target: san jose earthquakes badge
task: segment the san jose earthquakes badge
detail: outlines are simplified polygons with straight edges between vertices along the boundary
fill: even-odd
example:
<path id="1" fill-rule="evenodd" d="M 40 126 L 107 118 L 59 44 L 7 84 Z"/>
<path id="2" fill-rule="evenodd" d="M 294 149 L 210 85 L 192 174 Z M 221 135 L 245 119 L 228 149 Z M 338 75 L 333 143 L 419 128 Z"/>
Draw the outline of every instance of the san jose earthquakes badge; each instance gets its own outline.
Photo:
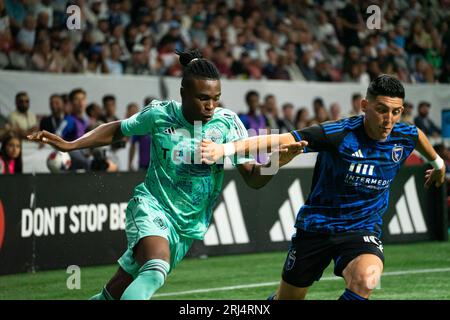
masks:
<path id="1" fill-rule="evenodd" d="M 398 162 L 402 159 L 403 153 L 403 147 L 401 146 L 394 146 L 394 148 L 392 150 L 392 159 L 394 162 Z"/>

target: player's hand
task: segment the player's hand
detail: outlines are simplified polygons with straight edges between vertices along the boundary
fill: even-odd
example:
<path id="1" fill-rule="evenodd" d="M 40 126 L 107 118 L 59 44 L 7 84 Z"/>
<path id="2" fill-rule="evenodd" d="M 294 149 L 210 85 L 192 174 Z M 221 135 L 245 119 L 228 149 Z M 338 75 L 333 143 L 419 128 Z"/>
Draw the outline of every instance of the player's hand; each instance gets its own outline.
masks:
<path id="1" fill-rule="evenodd" d="M 48 144 L 54 147 L 58 150 L 64 152 L 72 151 L 71 144 L 60 137 L 59 136 L 43 130 L 44 131 L 38 131 L 31 134 L 27 136 L 28 140 Z"/>
<path id="2" fill-rule="evenodd" d="M 224 154 L 224 148 L 222 144 L 217 144 L 213 142 L 210 140 L 202 140 L 201 147 L 201 159 L 202 163 L 209 164 L 213 164 L 217 162 L 218 160 L 223 158 Z"/>
<path id="3" fill-rule="evenodd" d="M 279 149 L 272 153 L 271 159 L 272 158 L 278 155 L 279 157 L 279 167 L 281 167 L 285 165 L 291 161 L 294 158 L 304 152 L 304 148 L 308 145 L 307 141 L 302 140 L 302 141 L 297 142 L 289 144 L 286 144 L 280 145 Z"/>
<path id="4" fill-rule="evenodd" d="M 440 170 L 432 169 L 427 170 L 425 176 L 425 187 L 428 188 L 433 185 L 434 182 L 435 187 L 439 187 L 440 186 L 444 183 L 446 175 L 446 171 L 445 164 Z"/>

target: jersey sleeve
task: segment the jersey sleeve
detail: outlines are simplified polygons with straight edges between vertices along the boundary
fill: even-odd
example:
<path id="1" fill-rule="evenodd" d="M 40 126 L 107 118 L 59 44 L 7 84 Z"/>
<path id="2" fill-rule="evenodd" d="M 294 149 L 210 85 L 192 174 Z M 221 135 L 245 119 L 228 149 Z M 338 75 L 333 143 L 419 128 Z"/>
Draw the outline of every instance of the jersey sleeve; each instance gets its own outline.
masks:
<path id="1" fill-rule="evenodd" d="M 226 143 L 243 139 L 248 138 L 248 134 L 246 129 L 240 118 L 235 114 L 231 115 L 226 115 L 230 120 L 230 129 L 226 139 Z M 244 155 L 240 155 L 238 154 L 230 158 L 234 166 L 247 162 L 254 161 L 254 159 L 251 155 L 247 157 Z"/>
<path id="2" fill-rule="evenodd" d="M 333 143 L 331 139 L 326 135 L 322 125 L 314 125 L 300 130 L 292 131 L 291 133 L 294 137 L 297 142 L 303 140 L 308 142 L 308 146 L 305 148 L 304 152 L 317 152 L 331 150 L 333 147 Z"/>
<path id="3" fill-rule="evenodd" d="M 150 133 L 153 127 L 154 121 L 154 110 L 150 104 L 149 106 L 145 107 L 142 111 L 134 115 L 127 119 L 121 121 L 121 130 L 124 136 L 140 135 L 145 135 Z"/>

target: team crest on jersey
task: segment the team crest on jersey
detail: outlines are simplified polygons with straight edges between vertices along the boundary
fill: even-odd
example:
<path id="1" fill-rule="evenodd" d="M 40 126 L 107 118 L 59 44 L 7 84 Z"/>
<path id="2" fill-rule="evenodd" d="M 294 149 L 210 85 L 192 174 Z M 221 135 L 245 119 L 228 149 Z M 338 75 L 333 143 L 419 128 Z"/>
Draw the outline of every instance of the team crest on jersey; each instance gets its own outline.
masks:
<path id="1" fill-rule="evenodd" d="M 214 142 L 221 142 L 222 135 L 221 131 L 217 128 L 209 128 L 211 129 L 207 129 L 204 135 L 204 139 L 210 140 Z"/>
<path id="2" fill-rule="evenodd" d="M 402 159 L 403 153 L 403 147 L 401 146 L 395 146 L 392 150 L 392 158 L 394 162 L 398 162 Z"/>
<path id="3" fill-rule="evenodd" d="M 163 220 L 159 217 L 156 217 L 153 221 L 156 225 L 158 227 L 163 230 L 165 230 L 167 227 Z"/>

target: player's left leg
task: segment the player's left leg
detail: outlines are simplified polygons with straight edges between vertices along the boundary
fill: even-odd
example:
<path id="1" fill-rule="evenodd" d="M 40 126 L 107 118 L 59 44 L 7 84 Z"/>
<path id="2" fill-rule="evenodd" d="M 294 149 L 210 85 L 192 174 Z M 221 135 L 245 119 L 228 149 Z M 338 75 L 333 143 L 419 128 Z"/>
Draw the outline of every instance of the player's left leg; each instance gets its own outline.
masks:
<path id="1" fill-rule="evenodd" d="M 383 247 L 381 242 L 374 234 L 350 234 L 339 235 L 334 237 L 334 241 L 336 241 L 335 262 L 335 267 L 334 271 L 335 275 L 343 277 L 346 284 L 345 292 L 341 295 L 340 300 L 367 300 L 378 284 L 383 270 L 384 260 Z"/>
<path id="2" fill-rule="evenodd" d="M 363 298 L 368 299 L 372 292 L 372 290 L 376 288 L 379 282 L 383 269 L 383 263 L 379 257 L 373 254 L 362 254 L 351 261 L 344 270 L 343 274 L 346 284 L 346 292 L 344 293 L 342 298 L 349 300 L 358 299 L 358 296 Z"/>

